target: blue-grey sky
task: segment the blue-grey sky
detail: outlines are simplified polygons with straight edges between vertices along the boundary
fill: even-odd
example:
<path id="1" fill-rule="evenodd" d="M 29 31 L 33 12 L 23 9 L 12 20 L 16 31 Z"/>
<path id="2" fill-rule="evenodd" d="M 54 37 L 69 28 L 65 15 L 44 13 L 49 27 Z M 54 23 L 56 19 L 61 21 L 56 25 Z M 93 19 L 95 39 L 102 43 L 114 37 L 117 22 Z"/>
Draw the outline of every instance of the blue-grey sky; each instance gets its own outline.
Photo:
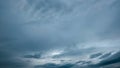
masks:
<path id="1" fill-rule="evenodd" d="M 119 68 L 120 66 L 120 1 L 118 0 L 0 0 L 0 68 L 102 68 L 100 67 L 107 68 Z"/>

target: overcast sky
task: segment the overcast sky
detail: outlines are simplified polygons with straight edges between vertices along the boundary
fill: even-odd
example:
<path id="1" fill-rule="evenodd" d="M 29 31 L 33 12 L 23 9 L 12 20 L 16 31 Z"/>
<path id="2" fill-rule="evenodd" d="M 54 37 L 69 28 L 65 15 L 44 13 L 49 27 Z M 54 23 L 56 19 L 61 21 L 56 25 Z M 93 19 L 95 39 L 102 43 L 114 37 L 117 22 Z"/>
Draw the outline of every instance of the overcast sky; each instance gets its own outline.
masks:
<path id="1" fill-rule="evenodd" d="M 99 67 L 108 68 L 119 68 L 120 66 L 120 0 L 0 0 L 0 68 L 101 68 Z"/>

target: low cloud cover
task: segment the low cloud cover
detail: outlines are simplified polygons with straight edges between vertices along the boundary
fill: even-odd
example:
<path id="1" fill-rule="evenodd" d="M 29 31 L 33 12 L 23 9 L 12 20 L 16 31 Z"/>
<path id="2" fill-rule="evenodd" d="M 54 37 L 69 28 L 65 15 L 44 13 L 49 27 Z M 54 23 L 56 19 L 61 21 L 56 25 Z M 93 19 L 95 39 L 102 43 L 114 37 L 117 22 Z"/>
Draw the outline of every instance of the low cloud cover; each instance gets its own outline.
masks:
<path id="1" fill-rule="evenodd" d="M 118 0 L 85 0 L 9 0 L 11 1 L 5 0 L 0 0 L 0 68 L 102 68 L 120 68 L 120 14 L 120 1 Z"/>

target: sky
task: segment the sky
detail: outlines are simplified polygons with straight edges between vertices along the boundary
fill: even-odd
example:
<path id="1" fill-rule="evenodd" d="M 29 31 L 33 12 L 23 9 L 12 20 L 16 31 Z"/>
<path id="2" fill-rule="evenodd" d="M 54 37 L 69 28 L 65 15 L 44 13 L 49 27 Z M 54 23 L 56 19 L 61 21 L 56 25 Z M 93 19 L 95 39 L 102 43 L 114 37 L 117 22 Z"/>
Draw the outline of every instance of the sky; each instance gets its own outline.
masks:
<path id="1" fill-rule="evenodd" d="M 120 0 L 0 0 L 0 68 L 120 68 Z"/>

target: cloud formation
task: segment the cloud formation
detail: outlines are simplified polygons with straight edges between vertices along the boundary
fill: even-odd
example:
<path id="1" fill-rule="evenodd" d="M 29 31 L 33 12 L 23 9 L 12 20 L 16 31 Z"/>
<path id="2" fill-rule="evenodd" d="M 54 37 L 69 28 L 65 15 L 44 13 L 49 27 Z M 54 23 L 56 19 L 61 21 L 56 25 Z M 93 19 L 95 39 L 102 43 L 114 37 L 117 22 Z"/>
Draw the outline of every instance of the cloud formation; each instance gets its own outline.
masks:
<path id="1" fill-rule="evenodd" d="M 118 52 L 120 48 L 119 43 L 120 45 L 120 33 L 119 28 L 120 30 L 120 23 L 119 25 L 120 20 L 119 18 L 120 10 L 119 5 L 120 7 L 120 1 L 116 0 L 102 0 L 98 1 L 94 0 L 19 0 L 21 1 L 15 0 L 8 1 L 6 0 L 1 0 L 0 3 L 0 68 L 42 68 L 40 67 L 47 68 L 51 68 L 49 67 L 56 68 L 86 68 L 101 67 L 105 68 L 110 67 L 114 67 L 119 68 L 120 58 L 119 52 Z"/>

